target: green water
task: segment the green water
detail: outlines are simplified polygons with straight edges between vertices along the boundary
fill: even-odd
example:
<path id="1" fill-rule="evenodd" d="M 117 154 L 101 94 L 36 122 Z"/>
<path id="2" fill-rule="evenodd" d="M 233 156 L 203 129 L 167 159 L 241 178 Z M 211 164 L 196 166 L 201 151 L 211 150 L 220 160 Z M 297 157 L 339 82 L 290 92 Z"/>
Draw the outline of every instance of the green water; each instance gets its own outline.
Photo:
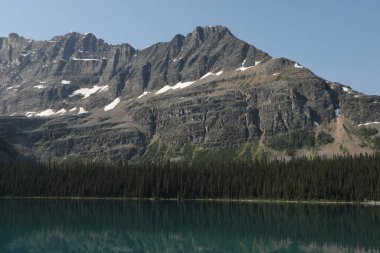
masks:
<path id="1" fill-rule="evenodd" d="M 380 207 L 347 205 L 265 204 L 241 203 L 193 202 L 159 201 L 81 200 L 5 199 L 0 201 L 0 253 L 16 252 L 21 253 L 36 252 L 76 252 L 100 252 L 104 253 L 125 252 L 246 252 L 380 252 Z"/>

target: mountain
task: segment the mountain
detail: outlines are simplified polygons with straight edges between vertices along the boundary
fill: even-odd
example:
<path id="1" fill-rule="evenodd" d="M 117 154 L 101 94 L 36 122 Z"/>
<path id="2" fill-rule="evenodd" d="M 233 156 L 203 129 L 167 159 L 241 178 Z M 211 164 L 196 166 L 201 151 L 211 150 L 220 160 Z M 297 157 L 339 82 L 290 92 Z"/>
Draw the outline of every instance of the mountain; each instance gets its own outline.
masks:
<path id="1" fill-rule="evenodd" d="M 306 156 L 372 153 L 380 150 L 380 97 L 366 95 L 341 84 L 323 79 L 297 62 L 283 58 L 276 58 L 237 38 L 224 26 L 199 27 L 185 36 L 176 34 L 170 42 L 160 42 L 142 50 L 135 49 L 129 44 L 111 45 L 91 33 L 81 34 L 73 32 L 44 41 L 29 40 L 13 33 L 0 41 L 0 154 L 11 159 L 22 157 L 38 160 L 54 160 L 76 159 L 117 162 L 130 161 L 138 162 L 161 159 L 186 160 L 252 159 L 266 157 L 288 158 L 292 156 Z"/>

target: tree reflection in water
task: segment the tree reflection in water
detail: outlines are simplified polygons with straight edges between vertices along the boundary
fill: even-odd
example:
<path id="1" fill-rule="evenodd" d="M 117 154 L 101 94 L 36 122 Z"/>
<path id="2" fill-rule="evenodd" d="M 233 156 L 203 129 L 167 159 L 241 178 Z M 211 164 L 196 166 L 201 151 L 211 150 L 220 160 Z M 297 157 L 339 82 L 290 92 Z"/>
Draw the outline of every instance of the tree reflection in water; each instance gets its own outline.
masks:
<path id="1" fill-rule="evenodd" d="M 82 200 L 25 199 L 0 199 L 0 252 L 111 252 L 260 252 L 376 252 L 380 250 L 380 207 L 353 205 L 282 204 L 209 202 L 189 201 L 182 202 L 168 201 Z"/>

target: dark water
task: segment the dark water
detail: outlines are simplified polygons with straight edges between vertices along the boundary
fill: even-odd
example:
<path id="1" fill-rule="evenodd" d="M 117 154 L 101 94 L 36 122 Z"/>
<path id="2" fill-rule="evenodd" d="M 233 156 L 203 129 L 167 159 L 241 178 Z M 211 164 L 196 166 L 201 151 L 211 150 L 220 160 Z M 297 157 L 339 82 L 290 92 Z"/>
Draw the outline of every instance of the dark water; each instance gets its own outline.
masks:
<path id="1" fill-rule="evenodd" d="M 86 252 L 210 252 L 369 252 L 380 252 L 380 207 L 345 205 L 266 204 L 240 203 L 226 203 L 155 201 L 86 200 L 8 200 L 0 200 L 0 253 L 17 252 L 21 253 L 36 252 L 73 252 L 77 253 Z"/>

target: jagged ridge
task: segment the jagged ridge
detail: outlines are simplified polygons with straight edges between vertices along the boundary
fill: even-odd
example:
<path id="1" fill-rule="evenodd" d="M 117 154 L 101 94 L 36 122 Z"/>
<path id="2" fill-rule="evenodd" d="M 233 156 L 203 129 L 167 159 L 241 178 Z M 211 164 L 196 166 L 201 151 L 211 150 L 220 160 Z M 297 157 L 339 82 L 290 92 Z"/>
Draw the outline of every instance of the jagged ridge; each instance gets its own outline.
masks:
<path id="1" fill-rule="evenodd" d="M 230 159 L 240 158 L 249 159 L 266 156 L 306 155 L 375 152 L 378 134 L 365 137 L 356 133 L 358 124 L 380 121 L 380 99 L 376 96 L 367 96 L 348 87 L 319 77 L 296 62 L 283 58 L 272 58 L 266 53 L 238 39 L 224 26 L 198 27 L 186 36 L 177 35 L 169 42 L 161 42 L 142 50 L 135 49 L 128 44 L 110 45 L 90 34 L 71 33 L 53 38 L 49 41 L 32 41 L 11 33 L 7 38 L 0 38 L 0 91 L 1 95 L 0 112 L 5 117 L 1 119 L 0 136 L 22 154 L 40 159 L 77 157 L 94 160 L 133 160 L 137 161 L 164 158 L 188 160 L 212 157 Z M 374 122 L 366 127 L 378 127 Z"/>

